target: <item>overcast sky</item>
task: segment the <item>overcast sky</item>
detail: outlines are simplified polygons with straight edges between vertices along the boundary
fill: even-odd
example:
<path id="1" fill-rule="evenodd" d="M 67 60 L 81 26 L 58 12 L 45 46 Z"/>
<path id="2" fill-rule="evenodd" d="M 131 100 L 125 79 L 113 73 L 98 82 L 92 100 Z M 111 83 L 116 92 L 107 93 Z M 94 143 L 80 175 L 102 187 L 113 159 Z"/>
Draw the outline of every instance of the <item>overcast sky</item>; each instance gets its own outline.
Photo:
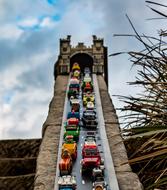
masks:
<path id="1" fill-rule="evenodd" d="M 164 27 L 165 23 L 161 20 L 147 21 L 148 18 L 157 17 L 157 15 L 150 10 L 144 0 L 52 0 L 14 0 L 10 1 L 4 0 L 0 0 L 0 77 L 0 139 L 15 138 L 34 138 L 41 137 L 41 131 L 42 125 L 47 116 L 48 108 L 49 103 L 53 95 L 53 85 L 54 81 L 53 74 L 53 67 L 59 52 L 59 38 L 64 38 L 68 34 L 72 35 L 72 44 L 76 45 L 77 42 L 85 42 L 87 46 L 92 44 L 92 33 L 100 37 L 104 38 L 105 44 L 108 48 L 109 54 L 115 52 L 139 49 L 141 48 L 134 39 L 125 37 L 113 37 L 113 34 L 133 34 L 133 31 L 125 15 L 128 14 L 139 33 L 149 35 L 157 35 L 157 30 Z M 134 72 L 129 70 L 131 65 L 127 55 L 109 58 L 109 90 L 111 95 L 118 94 L 130 94 L 133 90 L 125 83 L 133 78 Z M 117 108 L 120 104 L 114 97 L 114 103 Z"/>

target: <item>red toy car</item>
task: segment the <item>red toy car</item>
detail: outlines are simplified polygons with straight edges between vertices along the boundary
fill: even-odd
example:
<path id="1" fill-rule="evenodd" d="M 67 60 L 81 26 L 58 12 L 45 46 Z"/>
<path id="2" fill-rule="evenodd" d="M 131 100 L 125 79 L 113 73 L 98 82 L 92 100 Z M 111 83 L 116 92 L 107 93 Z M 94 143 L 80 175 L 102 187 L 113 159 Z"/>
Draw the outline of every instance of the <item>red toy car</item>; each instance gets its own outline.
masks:
<path id="1" fill-rule="evenodd" d="M 93 87 L 91 83 L 90 82 L 86 82 L 84 88 L 83 87 L 83 92 L 92 92 L 93 91 Z"/>
<path id="2" fill-rule="evenodd" d="M 67 125 L 79 125 L 79 119 L 75 118 L 69 118 L 71 119 L 67 119 Z"/>
<path id="3" fill-rule="evenodd" d="M 83 175 L 86 171 L 91 171 L 91 173 L 94 168 L 104 168 L 104 163 L 102 162 L 104 162 L 101 158 L 100 153 L 96 144 L 95 140 L 92 139 L 91 141 L 89 138 L 88 142 L 86 139 L 82 150 L 82 155 L 83 159 L 81 161 L 81 171 Z"/>

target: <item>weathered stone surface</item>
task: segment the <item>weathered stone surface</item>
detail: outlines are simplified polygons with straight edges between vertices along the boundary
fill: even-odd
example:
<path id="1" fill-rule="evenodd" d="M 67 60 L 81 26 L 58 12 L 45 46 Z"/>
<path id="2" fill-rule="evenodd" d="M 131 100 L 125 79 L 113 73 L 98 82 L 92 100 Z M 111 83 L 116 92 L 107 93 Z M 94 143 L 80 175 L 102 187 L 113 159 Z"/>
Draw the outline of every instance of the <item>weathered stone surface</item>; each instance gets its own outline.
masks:
<path id="1" fill-rule="evenodd" d="M 128 162 L 127 152 L 126 151 L 122 138 L 120 134 L 120 128 L 117 115 L 111 99 L 108 93 L 107 87 L 104 80 L 102 76 L 98 75 L 97 77 L 101 99 L 102 106 L 104 117 L 105 125 L 107 136 L 109 142 L 110 150 L 112 154 L 113 159 L 116 173 L 118 180 L 120 190 L 141 190 L 142 186 L 139 180 L 137 175 L 131 171 L 129 164 L 124 164 L 122 163 Z"/>
<path id="2" fill-rule="evenodd" d="M 38 154 L 39 148 L 41 141 L 41 139 L 18 139 L 14 140 L 4 140 L 0 141 L 0 189 L 3 190 L 32 190 L 33 188 L 35 173 L 36 163 L 36 159 Z"/>
<path id="3" fill-rule="evenodd" d="M 56 172 L 57 161 L 58 149 L 62 119 L 64 107 L 65 96 L 68 80 L 68 76 L 58 76 L 55 82 L 54 91 L 54 96 L 49 106 L 49 111 L 48 116 L 43 126 L 43 130 L 42 132 L 43 136 L 39 154 L 37 161 L 36 175 L 35 180 L 34 189 L 37 190 L 52 190 L 54 189 L 54 185 Z"/>
<path id="4" fill-rule="evenodd" d="M 0 190 L 33 190 L 33 188 L 34 178 L 35 174 L 27 174 L 29 175 L 14 176 L 0 177 Z"/>
<path id="5" fill-rule="evenodd" d="M 41 139 L 17 139 L 15 140 L 1 140 L 0 143 L 0 158 L 16 158 L 33 157 L 37 157 L 39 149 L 40 143 L 41 143 Z"/>
<path id="6" fill-rule="evenodd" d="M 120 190 L 139 190 L 143 189 L 143 188 L 139 180 L 137 175 L 135 173 L 131 172 L 127 172 L 123 171 L 125 172 L 117 172 L 117 178 L 118 176 Z"/>
<path id="7" fill-rule="evenodd" d="M 36 157 L 32 157 L 34 158 L 16 158 L 18 159 L 14 158 L 6 158 L 0 159 L 0 176 L 12 176 L 23 175 L 28 174 L 35 173 L 36 163 Z"/>

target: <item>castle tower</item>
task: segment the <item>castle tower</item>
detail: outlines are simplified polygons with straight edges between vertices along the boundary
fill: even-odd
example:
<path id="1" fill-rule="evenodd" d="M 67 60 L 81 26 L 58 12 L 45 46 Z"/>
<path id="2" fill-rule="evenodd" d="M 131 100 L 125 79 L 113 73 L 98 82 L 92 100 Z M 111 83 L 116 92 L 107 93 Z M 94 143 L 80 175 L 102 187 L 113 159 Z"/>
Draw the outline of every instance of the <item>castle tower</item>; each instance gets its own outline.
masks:
<path id="1" fill-rule="evenodd" d="M 108 69 L 107 63 L 108 65 L 107 58 L 107 47 L 104 46 L 104 43 L 102 38 L 97 38 L 94 34 L 93 37 L 93 44 L 89 47 L 85 46 L 84 43 L 80 42 L 74 47 L 71 46 L 71 36 L 69 35 L 64 39 L 60 39 L 60 54 L 59 54 L 57 62 L 55 64 L 54 75 L 56 79 L 57 75 L 62 75 L 69 74 L 71 70 L 71 68 L 74 62 L 78 62 L 80 66 L 82 71 L 83 71 L 85 67 L 89 67 L 92 72 L 98 74 L 103 75 L 107 84 L 108 84 L 108 76 L 107 67 Z"/>

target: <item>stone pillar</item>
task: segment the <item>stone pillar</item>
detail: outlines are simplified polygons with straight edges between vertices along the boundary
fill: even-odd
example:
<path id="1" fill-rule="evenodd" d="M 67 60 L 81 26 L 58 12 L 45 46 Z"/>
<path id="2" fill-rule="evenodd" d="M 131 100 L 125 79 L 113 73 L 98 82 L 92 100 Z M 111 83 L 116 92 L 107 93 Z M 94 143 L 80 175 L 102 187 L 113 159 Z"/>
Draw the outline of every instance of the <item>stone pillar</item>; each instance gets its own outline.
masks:
<path id="1" fill-rule="evenodd" d="M 34 185 L 34 190 L 53 190 L 54 188 L 55 179 L 57 162 L 58 150 L 58 149 L 62 119 L 63 114 L 65 97 L 68 80 L 68 76 L 63 76 L 59 75 L 56 80 L 55 82 L 54 91 L 54 95 L 51 102 L 49 106 L 49 110 L 47 118 L 43 126 L 42 136 L 43 136 L 37 161 L 36 173 Z"/>
<path id="2" fill-rule="evenodd" d="M 105 126 L 108 139 L 110 147 L 110 151 L 111 151 L 115 169 L 120 189 L 121 190 L 141 190 L 143 189 L 142 185 L 139 180 L 138 176 L 134 173 L 133 173 L 129 164 L 128 163 L 128 159 L 126 150 L 124 145 L 123 140 L 120 134 L 120 128 L 115 108 L 114 107 L 111 99 L 109 95 L 107 87 L 103 77 L 100 75 L 97 76 L 102 106 L 105 123 Z M 123 163 L 127 163 L 128 164 L 123 164 Z"/>

